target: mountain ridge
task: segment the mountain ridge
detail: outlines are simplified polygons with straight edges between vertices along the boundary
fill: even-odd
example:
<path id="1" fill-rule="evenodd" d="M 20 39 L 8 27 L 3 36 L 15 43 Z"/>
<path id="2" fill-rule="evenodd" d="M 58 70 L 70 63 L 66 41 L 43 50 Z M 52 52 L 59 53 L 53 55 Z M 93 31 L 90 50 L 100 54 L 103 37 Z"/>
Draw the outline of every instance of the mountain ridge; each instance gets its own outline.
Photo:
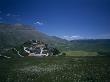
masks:
<path id="1" fill-rule="evenodd" d="M 53 44 L 53 45 L 57 43 L 57 44 L 61 43 L 65 43 L 69 42 L 69 41 L 59 38 L 55 36 L 53 37 L 54 36 L 49 36 L 44 33 L 41 32 L 37 30 L 33 27 L 29 25 L 17 24 L 6 24 L 2 23 L 1 25 L 0 23 L 0 46 L 1 44 L 0 48 L 9 47 L 15 46 L 19 44 L 21 44 L 29 40 L 43 40 L 44 42 Z"/>

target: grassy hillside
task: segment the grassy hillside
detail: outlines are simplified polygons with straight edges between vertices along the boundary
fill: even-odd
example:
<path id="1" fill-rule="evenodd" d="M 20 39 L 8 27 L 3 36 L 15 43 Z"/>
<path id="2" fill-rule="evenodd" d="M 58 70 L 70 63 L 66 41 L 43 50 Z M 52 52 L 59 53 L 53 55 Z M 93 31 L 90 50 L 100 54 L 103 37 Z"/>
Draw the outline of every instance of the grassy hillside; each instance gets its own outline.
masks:
<path id="1" fill-rule="evenodd" d="M 96 40 L 92 39 L 88 39 L 90 40 L 75 40 L 71 41 L 71 42 L 73 46 L 70 48 L 73 50 L 80 50 L 93 51 L 110 51 L 110 39 L 94 39 Z"/>
<path id="2" fill-rule="evenodd" d="M 56 45 L 56 46 L 60 43 L 64 44 L 65 43 L 69 41 L 60 38 L 54 37 L 52 37 L 38 31 L 34 28 L 28 25 L 17 24 L 13 25 L 15 24 L 11 25 L 13 24 L 0 24 L 0 48 L 6 48 L 10 47 L 8 48 L 22 44 L 27 41 L 30 40 L 41 40 L 52 45 Z"/>
<path id="3" fill-rule="evenodd" d="M 81 56 L 87 55 L 85 56 L 96 56 L 94 55 L 99 56 L 110 56 L 110 39 L 99 39 L 93 40 L 95 39 L 92 39 L 88 40 L 75 40 L 71 41 L 72 45 L 70 48 L 68 48 L 66 53 L 69 54 L 70 52 L 70 55 L 75 55 L 77 54 Z"/>

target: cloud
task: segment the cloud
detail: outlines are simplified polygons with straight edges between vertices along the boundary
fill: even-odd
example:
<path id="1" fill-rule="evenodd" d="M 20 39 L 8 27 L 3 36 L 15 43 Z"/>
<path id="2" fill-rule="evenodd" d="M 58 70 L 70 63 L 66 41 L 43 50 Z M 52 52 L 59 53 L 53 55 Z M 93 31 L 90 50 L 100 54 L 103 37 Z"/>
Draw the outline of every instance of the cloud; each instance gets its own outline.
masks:
<path id="1" fill-rule="evenodd" d="M 83 39 L 83 37 L 76 35 L 72 35 L 74 36 L 63 36 L 64 39 L 71 40 L 82 39 Z"/>
<path id="2" fill-rule="evenodd" d="M 14 20 L 15 21 L 21 21 L 21 17 L 20 16 L 22 15 L 16 14 L 7 13 L 6 16 Z"/>
<path id="3" fill-rule="evenodd" d="M 21 16 L 19 14 L 15 14 L 7 13 L 6 16 L 17 17 Z"/>
<path id="4" fill-rule="evenodd" d="M 39 26 L 43 25 L 43 23 L 38 21 L 33 24 L 41 25 Z"/>
<path id="5" fill-rule="evenodd" d="M 80 36 L 74 35 L 76 36 L 71 36 L 71 38 L 81 38 L 81 36 Z"/>

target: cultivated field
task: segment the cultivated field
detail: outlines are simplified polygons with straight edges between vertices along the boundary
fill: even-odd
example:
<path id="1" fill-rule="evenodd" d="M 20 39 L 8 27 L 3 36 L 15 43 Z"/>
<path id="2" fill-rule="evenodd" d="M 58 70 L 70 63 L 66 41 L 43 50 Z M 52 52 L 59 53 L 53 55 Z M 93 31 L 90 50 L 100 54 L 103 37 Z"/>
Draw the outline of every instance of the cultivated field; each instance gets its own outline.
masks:
<path id="1" fill-rule="evenodd" d="M 110 58 L 108 57 L 101 57 L 95 56 L 93 57 L 42 57 L 29 57 L 14 59 L 1 59 L 0 62 L 0 82 L 110 82 Z"/>

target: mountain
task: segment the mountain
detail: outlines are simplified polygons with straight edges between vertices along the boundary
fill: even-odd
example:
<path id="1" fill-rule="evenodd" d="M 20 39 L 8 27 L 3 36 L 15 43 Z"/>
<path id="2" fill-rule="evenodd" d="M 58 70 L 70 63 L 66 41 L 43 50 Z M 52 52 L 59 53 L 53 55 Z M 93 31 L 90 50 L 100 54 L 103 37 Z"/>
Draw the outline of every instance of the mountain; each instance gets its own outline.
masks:
<path id="1" fill-rule="evenodd" d="M 75 50 L 79 50 L 88 51 L 97 52 L 98 54 L 105 55 L 109 55 L 110 57 L 110 39 L 90 39 L 86 40 L 75 40 L 69 41 L 73 44 L 71 45 L 75 45 L 70 49 Z"/>
<path id="2" fill-rule="evenodd" d="M 29 25 L 19 24 L 8 24 L 0 23 L 0 53 L 3 52 L 7 51 L 11 48 L 13 48 L 21 45 L 26 42 L 30 40 L 38 40 L 43 41 L 46 45 L 47 43 L 49 47 L 55 47 L 62 52 L 68 52 L 70 55 L 70 51 L 72 55 L 77 53 L 80 54 L 78 53 L 82 54 L 82 50 L 84 52 L 95 52 L 102 55 L 110 55 L 110 39 L 99 39 L 93 40 L 95 39 L 83 40 L 74 40 L 70 41 L 63 39 L 60 38 L 55 36 L 49 36 L 41 32 L 40 32 L 35 28 Z"/>
<path id="3" fill-rule="evenodd" d="M 40 32 L 33 27 L 28 25 L 18 24 L 7 24 L 1 23 L 0 26 L 0 49 L 5 48 L 9 48 L 14 47 L 18 45 L 22 44 L 27 41 L 30 40 L 41 40 L 52 45 L 55 45 L 56 46 L 60 44 L 65 44 L 69 42 L 69 41 L 63 39 L 53 36 L 49 36 L 41 32 Z"/>

